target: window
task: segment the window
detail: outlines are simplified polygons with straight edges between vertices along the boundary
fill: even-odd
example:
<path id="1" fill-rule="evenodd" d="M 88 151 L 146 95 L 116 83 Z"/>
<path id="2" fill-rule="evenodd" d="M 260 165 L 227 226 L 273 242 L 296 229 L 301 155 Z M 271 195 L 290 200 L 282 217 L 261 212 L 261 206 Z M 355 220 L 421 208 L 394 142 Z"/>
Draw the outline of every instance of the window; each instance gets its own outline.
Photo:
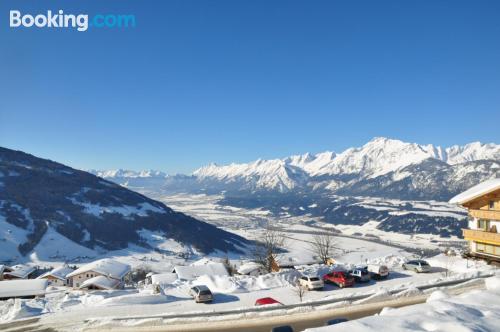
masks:
<path id="1" fill-rule="evenodd" d="M 485 250 L 485 245 L 482 243 L 477 243 L 476 248 L 477 251 L 480 252 L 484 252 Z"/>
<path id="2" fill-rule="evenodd" d="M 489 220 L 481 219 L 479 219 L 478 222 L 478 229 L 487 231 L 489 228 Z"/>
<path id="3" fill-rule="evenodd" d="M 489 209 L 494 209 L 495 202 L 493 201 L 489 201 Z"/>

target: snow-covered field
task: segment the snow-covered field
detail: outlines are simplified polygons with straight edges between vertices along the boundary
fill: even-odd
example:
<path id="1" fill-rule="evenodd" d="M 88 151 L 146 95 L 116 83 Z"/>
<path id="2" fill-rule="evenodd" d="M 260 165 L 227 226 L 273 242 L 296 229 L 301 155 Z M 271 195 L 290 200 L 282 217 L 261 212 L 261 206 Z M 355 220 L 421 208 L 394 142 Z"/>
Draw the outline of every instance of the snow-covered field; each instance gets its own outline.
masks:
<path id="1" fill-rule="evenodd" d="M 42 299 L 0 301 L 0 323 L 21 318 L 42 315 L 42 321 L 59 324 L 99 320 L 105 321 L 111 317 L 122 317 L 171 314 L 191 312 L 212 312 L 253 307 L 256 299 L 264 297 L 272 297 L 286 305 L 299 303 L 299 299 L 293 286 L 300 273 L 322 275 L 334 268 L 348 268 L 356 264 L 378 263 L 387 264 L 392 271 L 387 280 L 358 284 L 353 288 L 340 289 L 327 284 L 323 290 L 306 292 L 303 302 L 334 299 L 363 294 L 381 294 L 391 290 L 412 290 L 415 286 L 434 284 L 440 281 L 466 278 L 494 269 L 481 262 L 464 260 L 460 258 L 441 255 L 427 259 L 433 267 L 432 273 L 422 274 L 402 270 L 401 265 L 405 260 L 418 257 L 404 249 L 371 240 L 367 237 L 352 237 L 336 236 L 333 257 L 339 265 L 332 267 L 317 265 L 303 266 L 297 270 L 286 271 L 255 277 L 248 276 L 218 277 L 201 276 L 191 281 L 178 280 L 162 285 L 160 294 L 156 294 L 151 285 L 115 291 L 98 291 L 86 292 L 62 288 L 49 288 L 49 294 Z M 259 239 L 268 223 L 282 230 L 286 236 L 286 251 L 278 260 L 294 265 L 317 260 L 311 246 L 317 227 L 308 223 L 309 218 L 288 216 L 274 217 L 267 211 L 236 208 L 217 204 L 218 196 L 195 195 L 161 196 L 163 201 L 173 208 L 251 239 Z M 141 236 L 152 246 L 162 249 L 161 253 L 134 246 L 127 249 L 108 253 L 79 246 L 50 229 L 28 260 L 33 264 L 44 266 L 58 266 L 68 259 L 68 251 L 60 252 L 60 248 L 70 248 L 74 264 L 104 257 L 110 257 L 137 267 L 144 267 L 157 272 L 171 272 L 171 265 L 187 265 L 200 258 L 199 254 L 159 234 L 148 231 L 141 232 Z M 386 237 L 412 247 L 437 248 L 431 237 L 422 236 L 418 238 L 395 233 L 379 234 L 373 225 L 363 225 L 364 231 Z M 197 304 L 188 295 L 189 287 L 198 284 L 206 285 L 216 294 L 212 304 Z M 248 255 L 230 255 L 231 263 L 238 266 L 249 259 Z M 204 258 L 218 261 L 227 253 L 216 253 Z M 343 228 L 346 235 L 360 230 Z"/>

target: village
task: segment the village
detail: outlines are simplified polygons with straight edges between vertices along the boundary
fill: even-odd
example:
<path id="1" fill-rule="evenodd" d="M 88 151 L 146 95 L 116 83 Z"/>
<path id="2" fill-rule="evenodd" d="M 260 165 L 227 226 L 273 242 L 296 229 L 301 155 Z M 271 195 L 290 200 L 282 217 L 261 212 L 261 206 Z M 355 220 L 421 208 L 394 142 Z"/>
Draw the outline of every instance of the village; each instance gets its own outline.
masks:
<path id="1" fill-rule="evenodd" d="M 234 307 L 239 301 L 241 308 L 256 307 L 265 308 L 328 299 L 345 296 L 361 291 L 367 294 L 385 289 L 404 289 L 449 280 L 465 279 L 483 274 L 494 275 L 500 255 L 498 229 L 500 225 L 498 213 L 500 205 L 500 179 L 493 179 L 480 184 L 455 197 L 450 201 L 467 208 L 471 217 L 468 229 L 463 230 L 465 239 L 470 243 L 466 251 L 450 250 L 434 257 L 423 257 L 413 254 L 398 255 L 394 252 L 382 257 L 366 256 L 371 258 L 360 261 L 348 255 L 337 255 L 332 258 L 334 234 L 322 234 L 311 237 L 312 251 L 316 254 L 308 259 L 292 256 L 279 250 L 283 240 L 279 231 L 267 230 L 247 259 L 230 259 L 226 257 L 205 257 L 182 264 L 172 262 L 163 264 L 160 271 L 148 270 L 125 263 L 118 258 L 104 258 L 78 265 L 62 264 L 58 266 L 40 268 L 31 264 L 0 265 L 0 301 L 10 304 L 4 306 L 2 317 L 3 321 L 53 313 L 69 313 L 76 308 L 86 308 L 90 315 L 96 315 L 81 298 L 91 299 L 92 305 L 112 306 L 111 313 L 117 315 L 123 305 L 129 306 L 127 313 L 137 304 L 149 306 L 148 312 L 154 313 L 177 312 L 180 308 L 184 310 L 203 310 L 204 306 L 196 309 L 202 303 L 211 303 L 212 310 L 226 310 Z M 22 309 L 29 301 L 41 301 L 45 307 L 37 311 Z M 99 309 L 105 317 L 108 309 Z"/>

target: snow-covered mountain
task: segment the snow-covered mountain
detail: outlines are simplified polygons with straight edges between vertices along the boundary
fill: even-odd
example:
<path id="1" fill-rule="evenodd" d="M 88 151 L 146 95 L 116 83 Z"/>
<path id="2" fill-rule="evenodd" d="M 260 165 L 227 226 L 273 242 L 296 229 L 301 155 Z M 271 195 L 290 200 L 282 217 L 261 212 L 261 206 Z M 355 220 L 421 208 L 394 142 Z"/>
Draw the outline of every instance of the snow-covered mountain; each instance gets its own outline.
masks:
<path id="1" fill-rule="evenodd" d="M 81 248 L 104 251 L 124 249 L 132 245 L 153 249 L 144 237 L 145 233 L 154 233 L 156 237 L 172 241 L 205 253 L 217 250 L 238 252 L 248 242 L 241 237 L 173 210 L 161 203 L 89 173 L 71 168 L 55 162 L 38 158 L 25 153 L 0 147 L 0 261 L 10 258 L 25 256 L 31 253 L 36 254 L 36 248 L 43 240 L 64 239 L 64 243 Z M 146 173 L 141 174 L 147 178 Z"/>
<path id="2" fill-rule="evenodd" d="M 262 160 L 246 163 L 223 165 L 210 164 L 197 170 L 190 176 L 167 176 L 159 171 L 137 172 L 119 170 L 93 173 L 125 186 L 155 191 L 176 192 L 247 192 L 276 192 L 280 193 L 299 192 L 316 192 L 323 191 L 348 195 L 361 195 L 397 198 L 401 196 L 410 196 L 415 199 L 432 199 L 443 200 L 472 184 L 493 177 L 499 177 L 500 145 L 475 142 L 462 146 L 454 146 L 447 148 L 431 145 L 423 145 L 392 139 L 377 137 L 360 147 L 348 149 L 340 153 L 328 152 L 290 156 L 282 159 Z"/>

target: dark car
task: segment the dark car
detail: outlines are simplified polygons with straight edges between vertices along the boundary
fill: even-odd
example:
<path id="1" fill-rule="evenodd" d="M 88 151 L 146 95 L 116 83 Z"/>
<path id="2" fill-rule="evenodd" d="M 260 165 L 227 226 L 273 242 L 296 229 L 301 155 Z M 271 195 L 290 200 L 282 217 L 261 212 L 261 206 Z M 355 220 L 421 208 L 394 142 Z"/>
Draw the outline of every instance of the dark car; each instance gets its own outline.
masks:
<path id="1" fill-rule="evenodd" d="M 354 269 L 349 271 L 349 275 L 353 277 L 354 278 L 356 282 L 366 282 L 370 281 L 370 274 L 367 269 L 363 268 L 356 268 Z"/>
<path id="2" fill-rule="evenodd" d="M 287 325 L 285 326 L 280 326 L 272 328 L 271 332 L 294 332 L 293 328 L 291 326 Z"/>
<path id="3" fill-rule="evenodd" d="M 328 321 L 327 321 L 326 325 L 332 325 L 339 324 L 345 322 L 346 322 L 349 320 L 345 318 L 334 318 L 336 319 L 332 319 Z"/>

